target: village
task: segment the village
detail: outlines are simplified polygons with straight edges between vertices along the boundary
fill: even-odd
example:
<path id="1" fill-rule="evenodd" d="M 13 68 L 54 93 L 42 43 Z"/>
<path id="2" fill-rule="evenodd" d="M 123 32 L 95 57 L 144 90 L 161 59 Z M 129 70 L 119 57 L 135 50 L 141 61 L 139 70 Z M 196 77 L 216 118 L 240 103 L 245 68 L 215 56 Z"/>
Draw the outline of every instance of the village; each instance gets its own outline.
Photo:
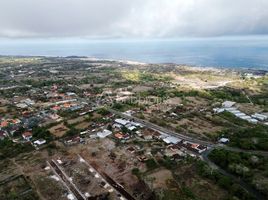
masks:
<path id="1" fill-rule="evenodd" d="M 172 187 L 187 199 L 192 195 L 184 191 L 176 178 L 177 170 L 196 165 L 200 162 L 206 162 L 210 152 L 219 148 L 227 149 L 231 148 L 266 151 L 268 146 L 254 134 L 254 145 L 250 137 L 247 142 L 242 143 L 236 131 L 261 129 L 266 131 L 268 127 L 268 114 L 266 98 L 267 82 L 265 72 L 255 72 L 255 77 L 246 77 L 250 73 L 209 71 L 193 72 L 191 68 L 170 66 L 171 70 L 157 74 L 164 69 L 160 66 L 147 66 L 139 65 L 113 61 L 93 61 L 87 59 L 30 57 L 28 58 L 16 58 L 10 62 L 4 61 L 0 62 L 1 83 L 0 88 L 0 115 L 1 165 L 5 166 L 0 175 L 0 192 L 12 190 L 14 196 L 21 195 L 35 200 L 37 195 L 41 199 L 145 199 L 159 199 L 159 195 L 166 195 Z M 225 194 L 227 190 L 213 184 L 212 180 L 199 177 L 208 184 L 200 192 L 190 182 L 182 186 L 205 199 L 208 187 L 214 193 Z M 181 77 L 189 77 L 191 73 L 201 74 L 199 78 L 201 88 L 197 89 L 189 82 L 188 86 Z M 244 82 L 250 89 L 247 94 L 237 92 L 237 82 Z M 24 190 L 18 185 L 22 180 L 28 184 Z M 222 87 L 222 82 L 226 82 L 225 77 L 230 85 L 226 88 Z M 164 188 L 161 194 L 156 192 L 160 188 Z M 54 190 L 50 191 L 49 185 L 54 185 Z M 12 196 L 1 196 L 6 200 Z M 213 90 L 218 85 L 222 88 Z M 125 71 L 117 71 L 123 67 Z M 39 188 L 45 184 L 45 188 Z"/>

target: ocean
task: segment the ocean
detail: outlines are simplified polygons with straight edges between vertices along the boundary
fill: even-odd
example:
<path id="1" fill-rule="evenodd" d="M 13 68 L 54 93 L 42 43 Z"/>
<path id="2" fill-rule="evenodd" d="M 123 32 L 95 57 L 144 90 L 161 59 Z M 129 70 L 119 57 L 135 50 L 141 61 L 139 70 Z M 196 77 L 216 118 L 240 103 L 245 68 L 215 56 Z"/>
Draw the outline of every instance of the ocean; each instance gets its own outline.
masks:
<path id="1" fill-rule="evenodd" d="M 268 70 L 268 36 L 255 36 L 247 37 L 243 37 L 229 37 L 207 38 L 169 39 L 141 39 L 143 40 L 133 39 L 129 40 L 123 39 L 105 39 L 101 40 L 83 39 L 49 39 L 45 40 L 37 39 L 18 39 L 0 40 L 0 55 L 13 55 L 36 56 L 86 56 L 101 59 L 126 60 L 149 63 L 172 63 L 192 65 L 202 67 L 244 68 L 251 69 L 259 69 Z"/>

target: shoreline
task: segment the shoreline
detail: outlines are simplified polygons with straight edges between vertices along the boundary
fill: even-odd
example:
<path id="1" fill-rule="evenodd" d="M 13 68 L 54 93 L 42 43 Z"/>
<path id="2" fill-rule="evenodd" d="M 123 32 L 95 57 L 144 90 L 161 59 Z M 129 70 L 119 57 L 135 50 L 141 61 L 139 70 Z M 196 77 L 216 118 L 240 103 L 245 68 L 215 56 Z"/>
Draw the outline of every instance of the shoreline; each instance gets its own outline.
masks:
<path id="1" fill-rule="evenodd" d="M 63 56 L 43 55 L 36 56 L 34 55 L 1 55 L 0 53 L 0 59 L 3 58 L 12 58 L 10 57 L 17 58 L 53 58 L 74 59 L 85 59 L 91 61 L 96 61 L 101 62 L 99 61 L 108 62 L 113 62 L 122 63 L 130 65 L 138 65 L 142 66 L 151 65 L 164 65 L 171 66 L 184 67 L 193 68 L 199 71 L 212 71 L 216 70 L 223 71 L 221 70 L 227 71 L 243 73 L 251 73 L 254 75 L 267 75 L 268 73 L 268 69 L 257 68 L 255 69 L 250 68 L 246 67 L 232 66 L 207 66 L 195 65 L 180 63 L 171 63 L 173 62 L 167 63 L 157 63 L 143 62 L 134 60 L 122 59 L 112 59 L 106 58 L 108 59 L 88 56 L 73 56 L 75 55 L 69 56 Z"/>

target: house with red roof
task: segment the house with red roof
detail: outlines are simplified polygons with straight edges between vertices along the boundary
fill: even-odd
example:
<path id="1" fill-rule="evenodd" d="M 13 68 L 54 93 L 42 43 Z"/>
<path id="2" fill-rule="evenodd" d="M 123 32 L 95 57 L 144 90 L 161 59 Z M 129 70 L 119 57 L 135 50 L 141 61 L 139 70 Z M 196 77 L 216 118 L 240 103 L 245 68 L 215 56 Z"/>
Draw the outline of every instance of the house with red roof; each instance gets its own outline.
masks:
<path id="1" fill-rule="evenodd" d="M 25 140 L 30 141 L 32 137 L 32 132 L 28 131 L 27 131 L 23 133 L 22 136 Z"/>

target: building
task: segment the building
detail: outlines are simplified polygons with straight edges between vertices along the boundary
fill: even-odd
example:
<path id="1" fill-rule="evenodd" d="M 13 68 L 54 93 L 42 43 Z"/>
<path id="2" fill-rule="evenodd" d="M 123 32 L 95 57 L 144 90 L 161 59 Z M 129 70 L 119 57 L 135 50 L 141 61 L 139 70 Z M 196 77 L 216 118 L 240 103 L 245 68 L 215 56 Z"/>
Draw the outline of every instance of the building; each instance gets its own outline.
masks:
<path id="1" fill-rule="evenodd" d="M 171 136 L 169 136 L 163 139 L 163 141 L 167 144 L 177 144 L 181 142 L 182 140 L 178 138 Z"/>
<path id="2" fill-rule="evenodd" d="M 114 123 L 112 127 L 115 128 L 121 129 L 123 126 L 119 124 L 115 123 L 115 125 Z"/>
<path id="3" fill-rule="evenodd" d="M 252 117 L 261 121 L 264 121 L 268 119 L 268 116 L 263 114 L 255 113 L 255 114 L 250 117 Z"/>
<path id="4" fill-rule="evenodd" d="M 122 119 L 115 119 L 115 121 L 116 123 L 124 126 L 128 124 L 129 122 L 130 124 L 130 121 Z"/>
<path id="5" fill-rule="evenodd" d="M 137 127 L 131 124 L 127 124 L 125 127 L 130 131 L 135 131 L 133 130 L 137 129 Z"/>
<path id="6" fill-rule="evenodd" d="M 30 141 L 32 138 L 32 133 L 28 131 L 26 133 L 25 131 L 22 135 L 22 136 L 25 140 Z"/>
<path id="7" fill-rule="evenodd" d="M 134 111 L 130 110 L 126 111 L 125 110 L 124 114 L 130 116 L 135 113 Z"/>
<path id="8" fill-rule="evenodd" d="M 42 145 L 46 143 L 46 140 L 42 139 L 40 139 L 33 142 L 33 143 L 38 146 Z"/>
<path id="9" fill-rule="evenodd" d="M 256 124 L 258 123 L 258 120 L 256 119 L 251 118 L 246 120 L 251 123 Z"/>
<path id="10" fill-rule="evenodd" d="M 221 113 L 225 111 L 225 109 L 223 108 L 213 108 L 214 113 Z"/>
<path id="11" fill-rule="evenodd" d="M 226 101 L 222 103 L 222 107 L 227 108 L 229 108 L 235 105 L 236 103 L 237 102 L 230 101 Z"/>
<path id="12" fill-rule="evenodd" d="M 123 139 L 124 137 L 125 136 L 121 133 L 116 133 L 114 136 L 118 139 Z"/>
<path id="13" fill-rule="evenodd" d="M 5 120 L 0 123 L 0 127 L 3 128 L 7 127 L 9 124 L 10 123 L 6 120 Z"/>
<path id="14" fill-rule="evenodd" d="M 112 134 L 112 132 L 106 129 L 104 129 L 104 130 L 97 133 L 97 136 L 100 138 L 104 138 Z"/>
<path id="15" fill-rule="evenodd" d="M 135 148 L 134 147 L 130 147 L 126 149 L 132 154 L 135 153 Z"/>
<path id="16" fill-rule="evenodd" d="M 19 103 L 15 105 L 17 106 L 16 107 L 23 109 L 27 108 L 29 106 L 25 103 Z"/>
<path id="17" fill-rule="evenodd" d="M 207 150 L 207 147 L 199 144 L 193 143 L 186 141 L 185 140 L 182 144 L 182 146 L 183 146 L 189 150 L 200 154 Z"/>
<path id="18" fill-rule="evenodd" d="M 24 103 L 28 105 L 29 106 L 33 105 L 36 103 L 34 101 L 28 98 L 26 99 L 21 101 L 21 103 Z"/>
<path id="19" fill-rule="evenodd" d="M 220 138 L 218 142 L 223 144 L 227 144 L 229 141 L 229 139 L 227 138 Z"/>
<path id="20" fill-rule="evenodd" d="M 1 130 L 0 131 L 0 140 L 3 140 L 7 135 L 7 133 L 5 131 Z"/>

